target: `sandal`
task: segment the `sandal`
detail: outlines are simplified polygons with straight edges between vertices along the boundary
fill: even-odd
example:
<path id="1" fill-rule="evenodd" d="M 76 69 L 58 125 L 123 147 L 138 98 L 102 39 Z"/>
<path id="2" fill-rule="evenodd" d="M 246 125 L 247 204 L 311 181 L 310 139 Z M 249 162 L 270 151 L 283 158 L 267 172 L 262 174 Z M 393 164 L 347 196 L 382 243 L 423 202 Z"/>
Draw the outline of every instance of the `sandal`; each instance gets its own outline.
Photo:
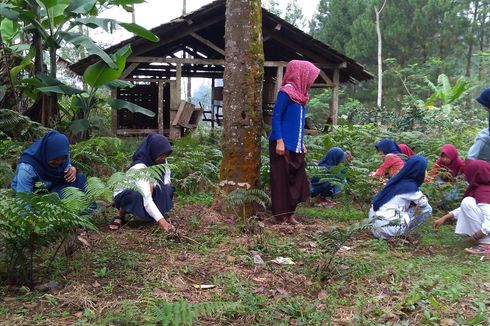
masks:
<path id="1" fill-rule="evenodd" d="M 109 230 L 114 231 L 116 231 L 120 229 L 126 222 L 123 218 L 117 216 L 115 217 L 114 217 L 109 225 Z"/>
<path id="2" fill-rule="evenodd" d="M 483 255 L 490 254 L 490 245 L 484 244 L 480 244 L 482 245 L 475 245 L 469 248 L 465 248 L 464 251 L 470 254 L 479 254 Z"/>

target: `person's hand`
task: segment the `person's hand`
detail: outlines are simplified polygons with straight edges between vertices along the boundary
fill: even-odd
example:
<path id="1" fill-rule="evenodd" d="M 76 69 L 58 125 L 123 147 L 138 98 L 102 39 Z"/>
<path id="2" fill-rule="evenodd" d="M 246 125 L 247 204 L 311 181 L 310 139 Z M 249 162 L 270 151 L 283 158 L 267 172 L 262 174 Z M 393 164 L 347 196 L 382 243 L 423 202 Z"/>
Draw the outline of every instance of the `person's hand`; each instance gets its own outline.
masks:
<path id="1" fill-rule="evenodd" d="M 283 156 L 285 153 L 285 148 L 283 140 L 281 139 L 282 140 L 277 140 L 276 147 L 276 154 L 280 156 Z"/>
<path id="2" fill-rule="evenodd" d="M 163 218 L 158 221 L 158 223 L 160 228 L 165 232 L 175 231 L 175 227 L 171 224 L 164 219 L 166 218 Z"/>
<path id="3" fill-rule="evenodd" d="M 375 177 L 376 176 L 376 172 L 374 171 L 371 172 L 367 175 L 370 177 Z"/>
<path id="4" fill-rule="evenodd" d="M 307 154 L 308 151 L 304 143 L 302 147 L 303 147 L 303 153 L 306 154 Z"/>
<path id="5" fill-rule="evenodd" d="M 72 166 L 68 168 L 63 172 L 65 172 L 65 176 L 64 177 L 67 182 L 71 183 L 75 181 L 76 179 L 76 177 L 77 171 L 75 167 Z"/>
<path id="6" fill-rule="evenodd" d="M 442 226 L 446 221 L 447 220 L 443 217 L 441 218 L 440 218 L 434 221 L 432 226 L 434 230 L 436 230 L 440 228 L 440 226 Z"/>

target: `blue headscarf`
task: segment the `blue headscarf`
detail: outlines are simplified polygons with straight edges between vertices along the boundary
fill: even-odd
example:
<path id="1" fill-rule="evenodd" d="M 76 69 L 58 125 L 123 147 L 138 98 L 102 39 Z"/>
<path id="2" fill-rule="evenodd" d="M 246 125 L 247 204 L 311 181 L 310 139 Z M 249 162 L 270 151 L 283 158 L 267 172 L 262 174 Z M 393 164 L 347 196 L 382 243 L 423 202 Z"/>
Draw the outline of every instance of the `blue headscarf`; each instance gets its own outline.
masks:
<path id="1" fill-rule="evenodd" d="M 56 131 L 48 131 L 42 138 L 38 139 L 23 152 L 19 160 L 19 163 L 26 163 L 32 166 L 40 178 L 45 181 L 56 183 L 64 180 L 65 170 L 70 163 L 69 150 L 69 142 L 66 136 Z M 51 167 L 47 162 L 51 160 L 65 155 L 66 159 L 64 163 L 57 167 Z"/>
<path id="2" fill-rule="evenodd" d="M 390 179 L 385 186 L 375 197 L 373 201 L 373 209 L 376 211 L 395 196 L 401 194 L 417 192 L 422 183 L 424 182 L 427 165 L 427 160 L 425 157 L 418 155 L 414 155 L 408 159 L 403 167 L 398 174 L 397 174 Z"/>
<path id="3" fill-rule="evenodd" d="M 478 102 L 486 108 L 489 112 L 488 118 L 489 128 L 489 132 L 490 130 L 490 87 L 488 88 L 486 88 L 476 99 L 477 103 Z"/>
<path id="4" fill-rule="evenodd" d="M 398 145 L 394 140 L 390 139 L 383 139 L 375 145 L 375 146 L 377 150 L 381 150 L 385 155 L 392 153 L 393 154 L 402 154 L 401 150 Z"/>
<path id="5" fill-rule="evenodd" d="M 321 167 L 329 168 L 333 166 L 336 166 L 346 159 L 347 155 L 343 150 L 338 147 L 332 147 L 327 153 L 323 159 L 318 162 L 318 166 L 323 166 Z"/>
<path id="6" fill-rule="evenodd" d="M 163 154 L 167 154 L 167 156 L 171 154 L 172 148 L 168 140 L 165 136 L 155 133 L 151 133 L 146 137 L 135 152 L 132 158 L 133 160 L 130 166 L 134 166 L 135 164 L 142 163 L 147 166 L 151 166 L 156 165 L 155 159 L 159 156 Z"/>

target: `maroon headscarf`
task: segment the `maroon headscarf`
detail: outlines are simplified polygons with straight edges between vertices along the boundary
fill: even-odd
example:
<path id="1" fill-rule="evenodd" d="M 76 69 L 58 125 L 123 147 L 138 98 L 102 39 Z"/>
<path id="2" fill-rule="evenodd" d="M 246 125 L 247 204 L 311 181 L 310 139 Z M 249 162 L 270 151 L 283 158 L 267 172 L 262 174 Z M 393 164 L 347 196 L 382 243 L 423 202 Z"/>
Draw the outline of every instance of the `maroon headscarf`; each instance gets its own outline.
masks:
<path id="1" fill-rule="evenodd" d="M 415 155 L 414 151 L 407 145 L 405 144 L 398 144 L 399 147 L 402 153 L 408 157 Z"/>
<path id="2" fill-rule="evenodd" d="M 437 165 L 444 168 L 449 172 L 450 172 L 453 177 L 455 177 L 464 169 L 465 163 L 459 156 L 458 152 L 454 145 L 450 144 L 444 144 L 441 149 L 441 154 L 444 153 L 451 161 L 449 164 L 445 165 L 440 157 L 436 162 Z"/>
<path id="3" fill-rule="evenodd" d="M 466 180 L 468 181 L 469 185 L 466 190 L 464 197 L 468 197 L 469 196 L 474 197 L 477 203 L 483 203 L 490 204 L 490 163 L 486 161 L 480 160 L 473 160 L 467 159 L 465 169 Z"/>
<path id="4" fill-rule="evenodd" d="M 280 90 L 288 94 L 291 100 L 304 106 L 309 100 L 308 91 L 320 73 L 320 69 L 308 61 L 300 60 L 292 60 L 287 64 L 285 73 Z"/>

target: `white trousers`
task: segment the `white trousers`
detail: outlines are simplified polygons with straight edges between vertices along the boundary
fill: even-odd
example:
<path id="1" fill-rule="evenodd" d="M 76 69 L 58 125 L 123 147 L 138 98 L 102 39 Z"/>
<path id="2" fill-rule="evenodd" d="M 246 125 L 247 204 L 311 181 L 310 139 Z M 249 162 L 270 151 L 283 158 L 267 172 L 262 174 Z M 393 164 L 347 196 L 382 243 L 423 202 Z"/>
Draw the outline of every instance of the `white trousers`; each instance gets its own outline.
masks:
<path id="1" fill-rule="evenodd" d="M 482 225 L 485 219 L 485 215 L 490 217 L 490 204 L 477 204 L 475 198 L 471 197 L 467 197 L 462 200 L 460 207 L 452 212 L 457 220 L 455 232 L 456 234 L 466 236 L 471 236 L 476 232 L 482 229 Z M 490 235 L 488 235 L 484 238 L 479 240 L 479 243 L 490 244 Z"/>

